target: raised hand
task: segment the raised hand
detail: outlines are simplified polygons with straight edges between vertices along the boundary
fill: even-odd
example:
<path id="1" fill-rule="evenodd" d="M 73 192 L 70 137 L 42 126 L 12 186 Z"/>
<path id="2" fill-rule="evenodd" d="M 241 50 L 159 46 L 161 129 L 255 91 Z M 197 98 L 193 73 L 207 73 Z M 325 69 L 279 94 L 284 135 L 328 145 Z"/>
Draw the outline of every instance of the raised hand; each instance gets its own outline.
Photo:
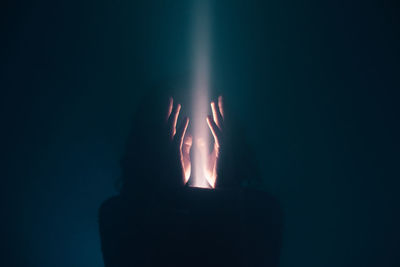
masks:
<path id="1" fill-rule="evenodd" d="M 217 174 L 220 156 L 221 151 L 221 147 L 223 147 L 223 133 L 224 125 L 223 127 L 224 118 L 224 114 L 223 99 L 221 95 L 218 98 L 218 107 L 215 102 L 211 102 L 212 115 L 207 116 L 207 122 L 210 129 L 212 133 L 214 139 L 214 143 L 213 150 L 209 157 L 208 163 L 206 167 L 205 174 L 206 178 L 211 186 L 215 189 L 217 178 Z"/>
<path id="2" fill-rule="evenodd" d="M 172 96 L 169 100 L 168 109 L 166 119 L 168 135 L 172 145 L 172 149 L 175 157 L 178 157 L 183 180 L 183 185 L 187 183 L 190 177 L 191 172 L 190 151 L 192 144 L 192 139 L 191 135 L 186 135 L 186 131 L 188 127 L 189 123 L 189 118 L 185 117 L 178 129 L 176 127 L 181 107 L 180 103 L 174 105 L 174 103 Z"/>

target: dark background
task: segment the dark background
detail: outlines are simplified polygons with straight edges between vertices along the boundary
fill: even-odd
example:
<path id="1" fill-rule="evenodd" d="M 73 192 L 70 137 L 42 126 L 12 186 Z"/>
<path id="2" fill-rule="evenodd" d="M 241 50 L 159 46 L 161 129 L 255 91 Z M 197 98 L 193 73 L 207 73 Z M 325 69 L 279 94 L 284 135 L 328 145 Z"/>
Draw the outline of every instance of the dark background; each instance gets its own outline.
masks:
<path id="1" fill-rule="evenodd" d="M 265 188 L 280 200 L 285 214 L 284 242 L 280 266 L 399 266 L 399 141 L 399 11 L 397 1 L 331 1 L 222 1 L 212 4 L 212 76 L 242 109 L 237 119 L 242 121 L 262 169 Z M 191 67 L 192 1 L 66 1 L 2 2 L 0 7 L 1 33 L 1 87 L 0 105 L 2 146 L 1 170 L 2 222 L 1 234 L 3 266 L 102 266 L 97 221 L 98 208 L 102 201 L 116 193 L 114 183 L 120 174 L 119 161 L 130 126 L 130 121 L 135 104 L 147 85 L 190 72 Z"/>

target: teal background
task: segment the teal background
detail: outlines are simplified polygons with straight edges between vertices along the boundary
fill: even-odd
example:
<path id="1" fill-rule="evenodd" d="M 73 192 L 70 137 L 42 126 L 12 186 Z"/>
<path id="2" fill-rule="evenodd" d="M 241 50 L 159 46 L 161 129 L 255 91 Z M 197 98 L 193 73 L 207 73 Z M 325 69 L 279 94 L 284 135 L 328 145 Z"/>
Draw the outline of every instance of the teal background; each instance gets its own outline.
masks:
<path id="1" fill-rule="evenodd" d="M 211 2 L 212 78 L 219 92 L 228 94 L 255 150 L 263 174 L 264 188 L 280 200 L 285 214 L 285 223 L 281 266 L 399 266 L 399 140 L 399 7 L 397 1 L 232 1 L 223 0 Z M 30 2 L 12 1 L 1 3 L 1 86 L 0 104 L 2 145 L 2 200 L 4 208 L 2 226 L 4 266 L 102 266 L 97 223 L 97 211 L 102 201 L 116 193 L 114 183 L 120 174 L 119 162 L 136 103 L 149 85 L 191 73 L 192 56 L 191 41 L 193 1 L 43 1 Z"/>

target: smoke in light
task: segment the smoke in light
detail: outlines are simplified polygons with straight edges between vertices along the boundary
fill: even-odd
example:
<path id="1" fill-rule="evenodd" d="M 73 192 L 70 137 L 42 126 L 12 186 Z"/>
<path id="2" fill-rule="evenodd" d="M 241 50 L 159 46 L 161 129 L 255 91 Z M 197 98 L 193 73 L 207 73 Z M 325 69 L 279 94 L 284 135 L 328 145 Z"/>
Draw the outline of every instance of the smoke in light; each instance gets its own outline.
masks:
<path id="1" fill-rule="evenodd" d="M 210 136 L 210 131 L 206 123 L 206 118 L 208 113 L 209 101 L 210 64 L 210 44 L 209 13 L 208 0 L 198 0 L 195 7 L 193 38 L 194 60 L 193 99 L 192 98 L 193 116 L 192 120 L 193 126 L 193 162 L 194 168 L 192 173 L 193 177 L 192 185 L 195 187 L 209 188 L 210 186 L 206 179 L 205 170 L 208 163 Z"/>

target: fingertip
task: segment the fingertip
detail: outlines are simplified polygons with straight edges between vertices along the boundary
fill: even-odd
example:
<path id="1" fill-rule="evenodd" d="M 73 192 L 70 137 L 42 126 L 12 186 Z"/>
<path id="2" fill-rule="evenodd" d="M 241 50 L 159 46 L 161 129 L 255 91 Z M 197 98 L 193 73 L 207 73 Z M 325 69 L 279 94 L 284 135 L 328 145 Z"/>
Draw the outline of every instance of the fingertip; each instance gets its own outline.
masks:
<path id="1" fill-rule="evenodd" d="M 213 100 L 210 104 L 211 108 L 213 112 L 216 110 L 216 105 L 214 101 Z"/>
<path id="2" fill-rule="evenodd" d="M 168 102 L 167 115 L 166 117 L 167 121 L 172 112 L 173 106 L 173 98 L 171 97 L 169 97 Z"/>
<path id="3" fill-rule="evenodd" d="M 218 105 L 221 116 L 224 117 L 224 105 L 223 101 L 224 101 L 222 96 L 221 94 L 218 98 Z"/>

